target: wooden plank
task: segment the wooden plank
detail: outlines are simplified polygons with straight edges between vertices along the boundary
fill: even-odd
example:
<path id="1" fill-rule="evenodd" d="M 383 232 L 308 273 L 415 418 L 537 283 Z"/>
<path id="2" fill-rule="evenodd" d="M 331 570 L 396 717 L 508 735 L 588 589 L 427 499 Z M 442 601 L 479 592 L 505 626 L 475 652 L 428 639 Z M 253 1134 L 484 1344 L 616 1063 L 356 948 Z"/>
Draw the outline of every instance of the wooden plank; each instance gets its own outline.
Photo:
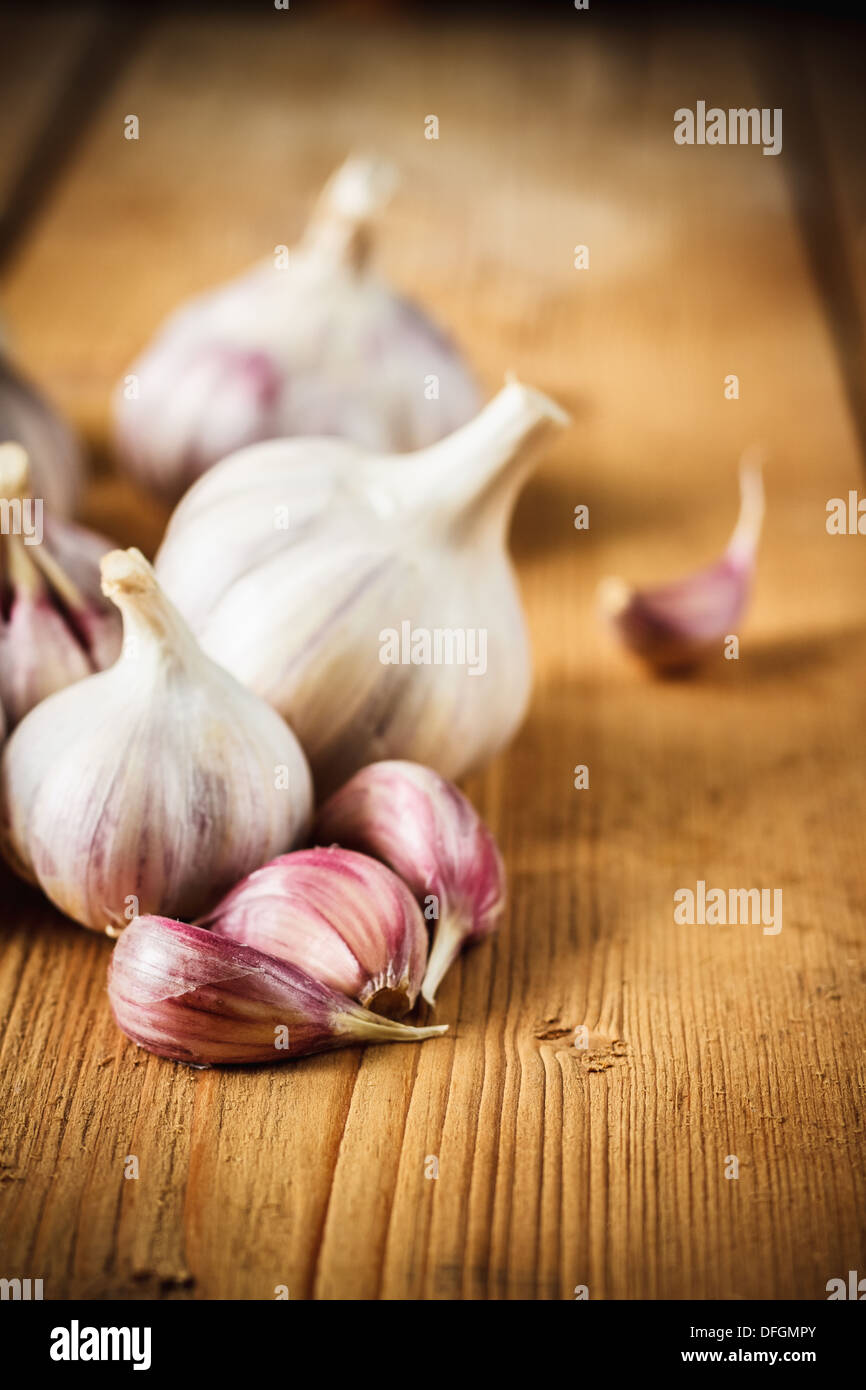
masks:
<path id="1" fill-rule="evenodd" d="M 4 9 L 0 14 L 0 71 L 7 117 L 0 125 L 0 207 L 7 210 L 12 187 L 56 105 L 57 94 L 82 50 L 93 23 L 92 13 L 77 9 L 74 13 L 39 13 L 27 15 L 21 10 Z"/>
<path id="2" fill-rule="evenodd" d="M 0 77 L 8 119 L 0 125 L 0 266 L 11 259 L 59 174 L 73 153 L 77 141 L 100 104 L 145 23 L 145 16 L 113 17 L 103 8 L 86 5 L 66 11 L 51 8 L 35 15 L 17 9 L 0 11 Z"/>
<path id="3" fill-rule="evenodd" d="M 10 1262 L 46 1279 L 46 1296 L 270 1298 L 281 1283 L 297 1298 L 567 1298 L 583 1283 L 593 1298 L 812 1298 L 862 1258 L 863 943 L 861 691 L 866 673 L 864 555 L 856 540 L 825 534 L 825 500 L 858 484 L 857 434 L 821 292 L 789 193 L 796 143 L 775 160 L 752 148 L 676 148 L 672 112 L 701 98 L 727 105 L 776 104 L 748 41 L 733 30 L 676 28 L 622 40 L 593 18 L 553 32 L 437 26 L 386 30 L 302 22 L 292 18 L 169 20 L 152 33 L 18 258 L 7 296 L 27 361 L 41 364 L 94 439 L 104 439 L 108 389 L 164 312 L 178 300 L 293 236 L 320 181 L 349 147 L 378 148 L 402 165 L 405 181 L 382 233 L 382 266 L 457 331 L 492 388 L 509 366 L 569 404 L 576 420 L 521 499 L 514 540 L 536 651 L 537 689 L 528 722 L 514 746 L 467 788 L 502 840 L 512 886 L 509 919 L 498 939 L 465 956 L 440 993 L 449 1038 L 417 1048 L 369 1048 L 260 1072 L 192 1073 L 141 1054 L 116 1037 L 102 988 L 109 946 L 63 925 L 22 888 L 4 902 L 7 947 L 0 970 L 1 1062 L 9 1101 L 3 1139 L 0 1223 Z M 595 620 L 594 585 L 610 571 L 648 582 L 701 564 L 721 549 L 736 508 L 736 458 L 756 438 L 767 446 L 768 517 L 756 597 L 737 664 L 721 662 L 694 682 L 652 682 L 614 650 Z M 783 931 L 674 926 L 673 892 L 702 878 L 714 886 L 783 888 Z M 98 484 L 89 511 L 132 538 L 143 524 L 125 496 Z M 141 142 L 122 141 L 122 116 L 141 115 Z M 590 272 L 571 269 L 575 243 L 591 246 Z M 573 531 L 573 507 L 590 504 L 590 532 Z M 572 767 L 590 765 L 590 791 L 572 790 Z M 592 1030 L 589 1054 L 569 1045 L 577 1024 Z M 440 114 L 440 142 L 423 141 L 427 113 Z M 726 373 L 740 375 L 740 400 L 724 400 Z M 140 1158 L 139 1181 L 123 1181 L 127 1153 Z M 148 514 L 141 540 L 154 544 L 160 518 Z M 738 1181 L 723 1176 L 729 1154 L 741 1161 Z M 424 1178 L 426 1156 L 439 1157 L 439 1179 Z"/>

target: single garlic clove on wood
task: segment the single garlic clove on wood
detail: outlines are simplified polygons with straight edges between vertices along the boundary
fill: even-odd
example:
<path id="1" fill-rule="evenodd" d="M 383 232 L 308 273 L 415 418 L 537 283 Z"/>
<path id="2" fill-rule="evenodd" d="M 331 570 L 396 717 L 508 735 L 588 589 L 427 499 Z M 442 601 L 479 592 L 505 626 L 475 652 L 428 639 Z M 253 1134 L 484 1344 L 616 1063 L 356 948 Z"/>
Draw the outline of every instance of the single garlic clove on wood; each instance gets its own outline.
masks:
<path id="1" fill-rule="evenodd" d="M 81 491 L 83 470 L 80 447 L 72 430 L 39 393 L 11 364 L 4 356 L 0 355 L 0 441 L 18 440 L 30 457 L 30 473 L 33 496 L 43 500 L 54 517 L 65 517 L 73 514 Z"/>
<path id="2" fill-rule="evenodd" d="M 427 935 L 420 909 L 403 881 L 378 861 L 362 854 L 335 846 L 288 853 L 257 870 L 231 891 L 199 924 L 220 936 L 247 945 L 291 963 L 375 1012 L 395 1019 L 404 1016 L 414 1005 L 424 973 L 427 954 Z"/>
<path id="3" fill-rule="evenodd" d="M 313 831 L 319 844 L 335 841 L 380 859 L 405 881 L 433 923 L 433 943 L 422 986 L 423 998 L 432 1005 L 440 982 L 464 945 L 479 941 L 497 928 L 505 906 L 505 869 L 495 840 L 466 797 L 454 786 L 427 767 L 403 761 L 383 761 L 366 766 L 322 806 Z"/>
<path id="4" fill-rule="evenodd" d="M 117 1025 L 135 1043 L 160 1056 L 200 1066 L 278 1061 L 364 1042 L 416 1042 L 444 1033 L 445 1026 L 411 1027 L 379 1017 L 296 966 L 200 928 L 157 916 L 141 916 L 131 923 L 114 948 L 109 969 L 108 993 Z"/>
<path id="5" fill-rule="evenodd" d="M 37 883 L 62 912 L 94 930 L 122 929 L 137 912 L 159 911 L 189 918 L 208 910 L 232 884 L 275 855 L 291 848 L 308 829 L 312 800 L 311 775 L 296 739 L 282 718 L 202 653 L 183 620 L 161 591 L 149 564 L 137 550 L 111 552 L 102 560 L 102 587 L 123 615 L 124 647 L 111 669 L 78 682 L 43 701 L 22 722 L 4 747 L 0 769 L 0 845 L 15 870 Z"/>
<path id="6" fill-rule="evenodd" d="M 716 564 L 673 583 L 641 590 L 630 587 L 620 579 L 606 579 L 599 587 L 600 610 L 626 647 L 659 672 L 691 669 L 713 653 L 720 652 L 725 637 L 732 633 L 744 614 L 751 590 L 764 512 L 764 496 L 759 451 L 751 450 L 743 458 L 740 471 L 741 512 L 725 553 Z"/>
<path id="7" fill-rule="evenodd" d="M 19 443 L 0 444 L 0 695 L 12 727 L 43 699 L 66 686 L 110 665 L 120 651 L 121 627 L 118 614 L 100 593 L 99 560 L 111 547 L 110 542 L 82 528 L 45 516 L 41 498 L 34 496 L 28 457 Z"/>
<path id="8" fill-rule="evenodd" d="M 327 184 L 301 243 L 288 256 L 272 258 L 226 286 L 199 297 L 171 317 L 116 390 L 117 449 L 123 466 L 140 481 L 173 502 L 202 473 L 231 452 L 260 440 L 285 436 L 338 435 L 382 452 L 414 449 L 435 441 L 471 417 L 479 406 L 478 388 L 452 345 L 426 316 L 379 281 L 370 268 L 373 222 L 392 189 L 394 170 L 376 159 L 349 159 Z"/>
<path id="9" fill-rule="evenodd" d="M 320 795 L 327 795 L 366 763 L 398 756 L 431 766 L 452 780 L 495 754 L 513 735 L 524 715 L 532 685 L 529 643 L 517 585 L 505 542 L 515 499 L 548 436 L 569 419 L 551 399 L 513 381 L 470 423 L 445 440 L 413 455 L 382 456 L 334 439 L 272 441 L 234 455 L 201 478 L 175 511 L 155 565 L 161 581 L 190 623 L 207 652 L 290 720 L 310 760 Z"/>

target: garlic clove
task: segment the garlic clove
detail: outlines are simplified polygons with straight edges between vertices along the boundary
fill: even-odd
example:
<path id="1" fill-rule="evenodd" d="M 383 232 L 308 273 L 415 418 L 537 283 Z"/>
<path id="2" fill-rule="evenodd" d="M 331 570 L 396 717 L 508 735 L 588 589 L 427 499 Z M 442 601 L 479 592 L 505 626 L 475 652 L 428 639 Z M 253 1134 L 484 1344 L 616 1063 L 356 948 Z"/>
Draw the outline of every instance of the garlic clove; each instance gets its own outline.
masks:
<path id="1" fill-rule="evenodd" d="M 197 927 L 157 916 L 141 916 L 131 923 L 114 948 L 109 970 L 108 994 L 117 1025 L 135 1043 L 160 1056 L 200 1066 L 281 1061 L 362 1042 L 419 1041 L 444 1033 L 445 1026 L 413 1027 L 380 1018 L 292 964 Z"/>
<path id="2" fill-rule="evenodd" d="M 380 859 L 404 880 L 435 925 L 432 946 L 422 986 L 423 998 L 432 1005 L 440 982 L 463 947 L 483 939 L 498 927 L 505 907 L 505 869 L 495 840 L 466 797 L 454 786 L 427 767 L 403 761 L 383 761 L 366 766 L 320 808 L 313 835 L 320 844 L 335 841 Z"/>
<path id="3" fill-rule="evenodd" d="M 253 873 L 229 893 L 199 924 L 219 935 L 287 961 L 378 1014 L 399 1019 L 414 1006 L 426 966 L 427 936 L 421 911 L 403 881 L 382 864 L 365 855 L 335 846 L 297 851 L 278 858 Z"/>
<path id="4" fill-rule="evenodd" d="M 744 456 L 740 471 L 740 511 L 736 526 L 722 558 L 715 564 L 675 582 L 644 590 L 633 589 L 619 579 L 607 579 L 599 586 L 599 604 L 602 613 L 627 648 L 660 672 L 690 669 L 716 651 L 741 620 L 750 595 L 764 513 L 764 496 L 759 453 L 753 449 Z"/>
<path id="5" fill-rule="evenodd" d="M 94 930 L 121 930 L 137 912 L 159 911 L 189 918 L 208 910 L 229 887 L 268 859 L 291 848 L 306 832 L 312 809 L 312 785 L 306 761 L 292 732 L 276 713 L 202 653 L 185 623 L 160 590 L 150 565 L 137 550 L 110 552 L 102 561 L 102 588 L 123 615 L 124 647 L 114 666 L 51 695 L 28 714 L 5 745 L 0 766 L 0 846 L 14 868 L 37 883 L 65 914 Z"/>
<path id="6" fill-rule="evenodd" d="M 390 194 L 394 178 L 392 167 L 373 159 L 352 158 L 332 177 L 320 198 L 303 239 L 284 262 L 269 259 L 227 285 L 197 298 L 172 316 L 132 368 L 115 395 L 116 440 L 122 464 L 140 481 L 173 501 L 201 474 L 229 453 L 260 440 L 282 436 L 337 435 L 381 451 L 418 448 L 448 433 L 478 410 L 478 388 L 453 346 L 426 316 L 378 281 L 370 267 L 373 223 Z"/>
<path id="7" fill-rule="evenodd" d="M 28 456 L 20 444 L 0 444 L 0 506 L 7 521 L 0 530 L 0 695 L 12 727 L 45 697 L 113 663 L 120 651 L 121 627 L 118 616 L 99 590 L 99 560 L 112 547 L 108 541 L 77 526 L 43 516 L 42 499 L 33 497 Z"/>
<path id="8" fill-rule="evenodd" d="M 81 490 L 83 469 L 80 447 L 71 429 L 38 392 L 11 364 L 6 358 L 0 355 L 0 440 L 18 440 L 31 458 L 31 475 L 33 495 L 44 500 L 54 516 L 64 517 L 73 514 Z"/>
<path id="9" fill-rule="evenodd" d="M 506 548 L 507 527 L 517 495 L 548 436 L 569 417 L 541 393 L 513 381 L 471 422 L 446 440 L 412 455 L 374 455 L 335 439 L 270 441 L 232 456 L 199 480 L 174 513 L 155 564 L 161 581 L 190 622 L 207 652 L 290 720 L 311 762 L 319 793 L 326 796 L 366 763 L 399 756 L 430 766 L 453 780 L 495 754 L 510 739 L 523 718 L 532 685 L 529 644 L 517 586 Z"/>

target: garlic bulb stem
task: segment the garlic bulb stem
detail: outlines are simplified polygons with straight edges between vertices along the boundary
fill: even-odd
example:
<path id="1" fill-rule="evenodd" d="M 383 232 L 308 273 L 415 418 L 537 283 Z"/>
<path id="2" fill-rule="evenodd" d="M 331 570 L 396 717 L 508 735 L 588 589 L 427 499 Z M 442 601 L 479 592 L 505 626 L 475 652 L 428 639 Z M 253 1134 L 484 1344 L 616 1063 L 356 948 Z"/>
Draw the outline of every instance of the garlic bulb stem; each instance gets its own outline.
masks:
<path id="1" fill-rule="evenodd" d="M 316 257 L 343 264 L 354 270 L 361 270 L 369 261 L 371 249 L 371 223 L 389 200 L 397 180 L 396 170 L 384 160 L 364 157 L 353 157 L 346 161 L 332 176 L 322 190 L 300 246 L 302 251 Z"/>
<path id="2" fill-rule="evenodd" d="M 144 649 L 160 661 L 176 662 L 186 653 L 198 659 L 198 650 L 187 625 L 160 589 L 153 570 L 139 550 L 133 549 L 110 552 L 103 560 L 101 570 L 103 594 L 120 609 L 124 624 L 124 651 L 138 659 L 139 650 L 138 639 L 144 639 Z"/>
<path id="3" fill-rule="evenodd" d="M 547 436 L 569 423 L 570 416 L 544 393 L 512 379 L 475 418 L 438 443 L 402 458 L 396 471 L 392 459 L 385 462 L 383 472 L 400 507 L 408 512 L 421 511 L 427 516 L 468 529 L 482 520 L 492 525 L 498 539 L 502 536 L 516 498 Z M 374 480 L 378 470 L 375 464 L 371 471 Z"/>

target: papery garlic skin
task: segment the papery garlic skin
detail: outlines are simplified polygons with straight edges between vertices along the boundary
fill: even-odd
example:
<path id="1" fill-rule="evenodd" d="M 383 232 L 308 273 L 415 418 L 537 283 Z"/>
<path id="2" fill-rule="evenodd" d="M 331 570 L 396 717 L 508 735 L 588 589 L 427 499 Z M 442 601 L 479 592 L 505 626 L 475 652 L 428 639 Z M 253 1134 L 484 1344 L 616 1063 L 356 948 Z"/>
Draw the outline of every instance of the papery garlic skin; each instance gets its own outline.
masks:
<path id="1" fill-rule="evenodd" d="M 477 387 L 450 342 L 418 309 L 389 290 L 369 269 L 371 223 L 390 192 L 394 172 L 377 160 L 349 159 L 327 185 L 304 239 L 283 264 L 272 258 L 222 288 L 199 297 L 173 314 L 118 388 L 114 400 L 120 461 L 140 482 L 173 501 L 210 466 L 244 446 L 275 437 L 319 435 L 340 436 L 381 452 L 414 449 L 435 441 L 471 417 L 480 405 Z"/>
<path id="2" fill-rule="evenodd" d="M 381 761 L 364 768 L 321 807 L 313 830 L 314 839 L 321 844 L 336 842 L 379 858 L 406 882 L 432 922 L 433 942 L 422 988 L 423 998 L 432 1005 L 441 979 L 464 946 L 482 940 L 499 926 L 506 899 L 504 864 L 495 839 L 462 792 L 432 770 L 408 761 Z"/>
<path id="3" fill-rule="evenodd" d="M 278 858 L 252 873 L 198 923 L 220 936 L 251 946 L 295 965 L 323 983 L 356 1000 L 375 1013 L 398 1019 L 407 1013 L 415 1003 L 427 962 L 427 934 L 421 911 L 405 883 L 381 863 L 365 855 L 335 846 L 297 851 Z"/>
<path id="4" fill-rule="evenodd" d="M 81 492 L 83 471 L 81 452 L 73 431 L 32 385 L 11 364 L 4 356 L 0 354 L 0 442 L 18 440 L 31 458 L 31 484 L 33 495 L 44 500 L 55 517 L 66 517 L 73 513 Z"/>
<path id="5" fill-rule="evenodd" d="M 721 653 L 724 639 L 733 633 L 745 612 L 751 591 L 764 512 L 764 497 L 759 450 L 749 450 L 742 460 L 740 471 L 741 512 L 725 553 L 717 563 L 676 582 L 642 590 L 633 588 L 620 579 L 606 579 L 599 587 L 600 611 L 627 648 L 656 670 L 672 672 L 691 669 L 710 656 Z"/>
<path id="6" fill-rule="evenodd" d="M 161 1056 L 199 1066 L 275 1062 L 368 1041 L 418 1041 L 444 1033 L 444 1026 L 415 1028 L 380 1018 L 293 965 L 195 926 L 155 916 L 142 916 L 133 921 L 115 946 L 109 969 L 109 997 L 117 1025 L 135 1043 Z"/>
<path id="7" fill-rule="evenodd" d="M 99 560 L 112 548 L 110 542 L 83 528 L 42 515 L 41 534 L 32 545 L 22 534 L 0 532 L 0 695 L 12 727 L 43 699 L 66 686 L 112 664 L 119 654 L 122 636 L 119 615 L 100 593 Z M 22 510 L 42 503 L 34 497 L 27 453 L 17 444 L 0 444 L 0 506 L 14 505 L 20 518 Z"/>
<path id="8" fill-rule="evenodd" d="M 505 387 L 474 421 L 437 445 L 408 456 L 378 456 L 337 440 L 275 440 L 241 452 L 213 469 L 188 493 L 173 515 L 155 565 L 162 583 L 186 616 L 206 651 L 289 719 L 310 759 L 320 796 L 328 794 L 366 763 L 390 757 L 409 757 L 453 779 L 497 753 L 523 719 L 531 688 L 529 643 L 517 585 L 506 547 L 507 527 L 516 496 L 549 432 L 568 421 L 563 411 L 541 393 L 515 382 Z M 392 634 L 402 634 L 405 624 L 428 634 L 451 634 L 453 661 L 391 662 Z M 471 664 L 469 652 L 483 644 L 484 661 Z"/>
<path id="9" fill-rule="evenodd" d="M 149 564 L 137 550 L 112 552 L 102 560 L 102 589 L 123 613 L 125 647 L 112 668 L 76 683 L 43 701 L 23 720 L 5 746 L 0 764 L 0 846 L 14 869 L 37 883 L 62 912 L 93 930 L 121 930 L 137 912 L 157 911 L 190 918 L 209 909 L 230 886 L 263 862 L 292 847 L 307 831 L 313 798 L 309 770 L 296 739 L 281 717 L 202 654 L 181 617 L 161 592 Z"/>

